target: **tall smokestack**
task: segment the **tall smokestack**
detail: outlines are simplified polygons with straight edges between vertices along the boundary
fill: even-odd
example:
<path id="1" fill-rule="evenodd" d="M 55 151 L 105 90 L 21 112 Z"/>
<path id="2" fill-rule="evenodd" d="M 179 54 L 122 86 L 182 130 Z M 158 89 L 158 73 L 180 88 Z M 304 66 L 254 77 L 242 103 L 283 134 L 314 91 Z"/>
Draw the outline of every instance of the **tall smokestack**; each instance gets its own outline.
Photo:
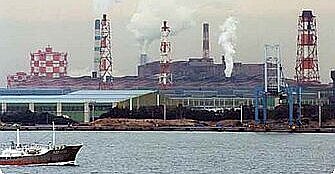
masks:
<path id="1" fill-rule="evenodd" d="M 209 25 L 206 21 L 204 24 L 203 22 L 203 59 L 207 59 L 208 61 L 209 57 Z"/>
<path id="2" fill-rule="evenodd" d="M 224 76 L 225 76 L 226 63 L 225 56 L 226 55 L 222 55 L 222 68 Z"/>
<path id="3" fill-rule="evenodd" d="M 101 34 L 100 19 L 96 19 L 94 23 L 94 27 L 95 31 L 94 34 L 94 54 L 92 72 L 92 78 L 98 78 L 98 72 L 100 60 L 100 48 Z"/>
<path id="4" fill-rule="evenodd" d="M 140 65 L 143 65 L 147 63 L 148 62 L 148 58 L 147 54 L 143 53 L 141 54 L 140 55 Z"/>
<path id="5" fill-rule="evenodd" d="M 332 92 L 333 92 L 332 96 L 335 97 L 335 70 L 331 70 L 331 76 L 333 83 L 332 89 L 333 87 Z"/>

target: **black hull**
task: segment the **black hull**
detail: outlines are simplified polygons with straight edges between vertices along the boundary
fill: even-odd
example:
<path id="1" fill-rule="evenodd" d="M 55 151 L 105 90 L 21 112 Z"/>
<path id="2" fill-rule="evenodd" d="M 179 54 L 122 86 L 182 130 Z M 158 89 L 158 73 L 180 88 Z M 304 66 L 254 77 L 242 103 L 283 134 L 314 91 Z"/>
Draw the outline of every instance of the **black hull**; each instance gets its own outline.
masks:
<path id="1" fill-rule="evenodd" d="M 74 164 L 74 162 L 78 153 L 82 146 L 83 145 L 65 145 L 61 147 L 49 150 L 47 153 L 39 155 L 28 156 L 8 157 L 0 157 L 0 165 L 21 165 L 40 164 L 64 163 L 71 162 Z"/>

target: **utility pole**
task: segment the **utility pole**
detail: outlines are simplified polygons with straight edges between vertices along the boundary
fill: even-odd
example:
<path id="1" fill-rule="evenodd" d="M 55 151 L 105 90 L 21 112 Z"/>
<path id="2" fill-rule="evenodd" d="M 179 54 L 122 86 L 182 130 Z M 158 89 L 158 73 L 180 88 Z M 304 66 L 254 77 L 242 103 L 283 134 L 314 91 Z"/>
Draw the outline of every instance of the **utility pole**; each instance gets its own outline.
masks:
<path id="1" fill-rule="evenodd" d="M 321 105 L 321 94 L 319 90 L 318 93 L 318 109 L 319 123 L 319 128 L 321 128 L 322 124 L 321 118 L 322 120 L 322 114 L 321 116 L 322 112 L 321 108 L 322 110 Z"/>
<path id="2" fill-rule="evenodd" d="M 164 102 L 163 107 L 163 117 L 165 123 L 166 120 L 166 104 Z"/>
<path id="3" fill-rule="evenodd" d="M 96 121 L 94 120 L 95 118 L 95 103 L 93 101 L 92 106 L 92 122 Z"/>

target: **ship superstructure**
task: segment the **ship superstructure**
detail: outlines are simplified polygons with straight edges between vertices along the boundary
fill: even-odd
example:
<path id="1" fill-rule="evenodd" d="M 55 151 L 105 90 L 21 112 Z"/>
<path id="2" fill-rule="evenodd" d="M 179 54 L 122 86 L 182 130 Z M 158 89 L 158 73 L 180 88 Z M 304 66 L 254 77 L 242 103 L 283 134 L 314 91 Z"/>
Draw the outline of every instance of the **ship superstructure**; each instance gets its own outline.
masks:
<path id="1" fill-rule="evenodd" d="M 52 144 L 47 145 L 39 144 L 21 144 L 20 142 L 19 129 L 17 129 L 17 138 L 16 143 L 12 142 L 10 146 L 2 151 L 0 155 L 0 165 L 28 165 L 37 164 L 41 165 L 54 164 L 75 165 L 76 156 L 83 145 L 82 144 L 74 145 L 55 145 L 55 130 L 53 124 L 53 139 Z"/>

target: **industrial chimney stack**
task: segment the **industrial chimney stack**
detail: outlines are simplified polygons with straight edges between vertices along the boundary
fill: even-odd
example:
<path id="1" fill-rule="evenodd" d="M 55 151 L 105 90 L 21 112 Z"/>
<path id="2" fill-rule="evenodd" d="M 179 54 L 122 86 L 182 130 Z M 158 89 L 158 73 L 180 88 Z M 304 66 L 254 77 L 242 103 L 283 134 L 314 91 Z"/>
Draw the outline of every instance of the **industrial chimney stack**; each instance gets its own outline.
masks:
<path id="1" fill-rule="evenodd" d="M 94 39 L 94 56 L 93 61 L 92 74 L 92 78 L 97 79 L 95 78 L 99 78 L 98 75 L 100 74 L 98 74 L 100 59 L 100 50 L 101 34 L 100 19 L 96 19 L 94 23 L 95 32 Z"/>
<path id="2" fill-rule="evenodd" d="M 333 83 L 332 89 L 333 93 L 333 96 L 335 96 L 335 70 L 332 70 L 331 72 L 331 76 Z"/>
<path id="3" fill-rule="evenodd" d="M 221 58 L 222 58 L 222 65 L 223 75 L 225 76 L 226 62 L 224 53 Z"/>
<path id="4" fill-rule="evenodd" d="M 320 83 L 319 66 L 318 58 L 317 31 L 317 27 L 316 16 L 314 16 L 311 10 L 303 10 L 301 14 L 298 19 L 298 26 L 297 49 L 297 53 L 295 71 L 296 69 L 296 79 L 298 83 Z"/>
<path id="5" fill-rule="evenodd" d="M 209 50 L 209 25 L 206 21 L 204 24 L 203 22 L 203 59 L 206 60 L 210 59 Z"/>
<path id="6" fill-rule="evenodd" d="M 146 53 L 142 53 L 141 55 L 140 53 L 140 65 L 145 65 L 148 61 L 148 55 Z"/>

